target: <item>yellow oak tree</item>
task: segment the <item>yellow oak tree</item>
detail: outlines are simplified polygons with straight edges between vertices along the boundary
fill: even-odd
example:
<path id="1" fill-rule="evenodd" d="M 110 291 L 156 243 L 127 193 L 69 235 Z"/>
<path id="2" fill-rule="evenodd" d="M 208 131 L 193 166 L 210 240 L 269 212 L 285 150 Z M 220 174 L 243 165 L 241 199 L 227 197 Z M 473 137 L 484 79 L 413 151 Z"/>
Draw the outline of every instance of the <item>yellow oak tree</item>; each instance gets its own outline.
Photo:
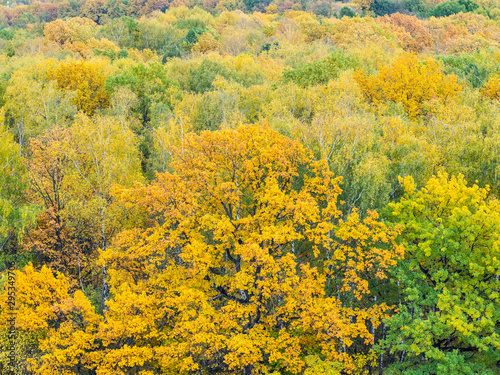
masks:
<path id="1" fill-rule="evenodd" d="M 55 42 L 63 45 L 67 43 L 84 42 L 91 38 L 96 32 L 96 23 L 90 19 L 86 18 L 74 17 L 66 21 L 60 19 L 44 24 L 44 34 L 47 40 Z"/>
<path id="2" fill-rule="evenodd" d="M 367 360 L 355 359 L 347 349 L 356 342 L 372 343 L 373 337 L 367 326 L 367 321 L 377 327 L 388 308 L 384 305 L 358 307 L 356 303 L 368 293 L 366 275 L 384 279 L 386 269 L 402 252 L 394 243 L 397 232 L 378 222 L 375 213 L 363 221 L 355 214 L 335 225 L 340 212 L 337 207 L 340 179 L 333 176 L 323 161 L 317 161 L 297 142 L 292 141 L 264 126 L 242 126 L 237 129 L 188 135 L 173 154 L 173 173 L 161 173 L 153 184 L 135 189 L 118 189 L 115 194 L 127 205 L 137 205 L 148 214 L 147 228 L 123 231 L 102 258 L 108 265 L 112 298 L 107 304 L 106 324 L 101 327 L 99 336 L 103 341 L 99 367 L 102 375 L 159 368 L 166 373 L 196 373 L 203 370 L 221 373 L 278 373 L 286 371 L 296 374 L 304 372 L 325 374 L 332 369 L 344 369 L 349 372 L 361 371 Z M 338 277 L 340 287 L 334 293 L 329 285 Z M 338 298 L 351 293 L 355 298 Z"/>

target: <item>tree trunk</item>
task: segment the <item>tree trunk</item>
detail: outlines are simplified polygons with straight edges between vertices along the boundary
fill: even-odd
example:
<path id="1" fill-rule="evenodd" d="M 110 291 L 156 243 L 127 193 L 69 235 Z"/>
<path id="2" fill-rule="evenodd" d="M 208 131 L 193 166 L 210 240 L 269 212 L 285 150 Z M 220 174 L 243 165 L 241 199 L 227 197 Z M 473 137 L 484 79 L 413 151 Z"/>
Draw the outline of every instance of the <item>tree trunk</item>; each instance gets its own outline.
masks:
<path id="1" fill-rule="evenodd" d="M 254 365 L 247 365 L 246 367 L 245 365 L 244 371 L 244 375 L 250 375 L 252 374 L 253 366 Z"/>
<path id="2" fill-rule="evenodd" d="M 103 275 L 102 273 L 103 280 L 102 293 L 101 297 L 102 307 L 102 312 L 104 315 L 107 311 L 107 309 L 106 305 L 108 293 L 107 276 L 107 272 L 106 265 L 104 265 L 103 270 Z"/>

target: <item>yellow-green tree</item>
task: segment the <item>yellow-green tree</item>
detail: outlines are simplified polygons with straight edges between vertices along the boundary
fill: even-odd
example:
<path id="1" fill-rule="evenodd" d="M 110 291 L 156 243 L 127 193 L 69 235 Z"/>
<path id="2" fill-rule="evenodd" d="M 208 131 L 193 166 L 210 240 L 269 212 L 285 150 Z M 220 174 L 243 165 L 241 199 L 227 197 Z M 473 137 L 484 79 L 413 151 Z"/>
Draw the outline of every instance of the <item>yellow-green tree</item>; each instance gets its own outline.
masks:
<path id="1" fill-rule="evenodd" d="M 73 126 L 70 137 L 64 146 L 65 155 L 68 160 L 64 175 L 63 188 L 67 197 L 64 215 L 72 220 L 71 225 L 85 228 L 94 252 L 99 249 L 105 252 L 114 234 L 127 224 L 129 217 L 125 208 L 114 206 L 114 199 L 111 194 L 112 186 L 117 183 L 126 186 L 131 186 L 136 182 L 142 181 L 141 164 L 136 137 L 128 127 L 122 127 L 122 123 L 113 118 L 98 116 L 90 118 L 81 113 Z M 104 272 L 102 288 L 102 301 L 107 299 L 106 268 L 104 264 Z M 100 306 L 105 309 L 104 303 Z"/>
<path id="2" fill-rule="evenodd" d="M 391 220 L 406 226 L 402 237 L 407 244 L 406 258 L 394 272 L 401 288 L 400 312 L 387 322 L 390 328 L 386 345 L 393 353 L 397 353 L 399 365 L 394 366 L 404 372 L 411 370 L 415 373 L 456 374 L 495 374 L 500 351 L 500 309 L 499 300 L 500 280 L 500 210 L 499 201 L 489 196 L 489 191 L 474 185 L 469 187 L 462 176 L 450 177 L 444 173 L 428 180 L 425 187 L 417 191 L 412 178 L 401 179 L 406 194 L 400 202 L 389 206 Z"/>
<path id="3" fill-rule="evenodd" d="M 13 135 L 0 125 L 0 270 L 3 271 L 6 267 L 5 261 L 15 262 L 14 254 L 9 253 L 17 253 L 17 240 L 21 238 L 27 228 L 33 222 L 35 217 L 36 207 L 27 202 L 24 195 L 28 187 L 28 181 L 25 164 L 19 154 L 20 146 L 14 142 Z"/>

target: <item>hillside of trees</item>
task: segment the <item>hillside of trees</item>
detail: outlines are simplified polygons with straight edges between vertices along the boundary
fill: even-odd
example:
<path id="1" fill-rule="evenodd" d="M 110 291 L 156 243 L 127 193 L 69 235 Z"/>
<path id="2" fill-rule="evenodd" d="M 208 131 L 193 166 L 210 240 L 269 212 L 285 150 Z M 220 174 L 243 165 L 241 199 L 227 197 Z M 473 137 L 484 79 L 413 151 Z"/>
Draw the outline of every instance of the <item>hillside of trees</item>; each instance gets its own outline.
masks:
<path id="1" fill-rule="evenodd" d="M 500 375 L 500 4 L 493 1 L 356 0 L 347 3 L 325 1 L 185 0 L 77 0 L 49 2 L 5 0 L 0 9 L 0 374 L 81 375 L 225 374 L 316 375 L 376 374 L 441 375 Z"/>

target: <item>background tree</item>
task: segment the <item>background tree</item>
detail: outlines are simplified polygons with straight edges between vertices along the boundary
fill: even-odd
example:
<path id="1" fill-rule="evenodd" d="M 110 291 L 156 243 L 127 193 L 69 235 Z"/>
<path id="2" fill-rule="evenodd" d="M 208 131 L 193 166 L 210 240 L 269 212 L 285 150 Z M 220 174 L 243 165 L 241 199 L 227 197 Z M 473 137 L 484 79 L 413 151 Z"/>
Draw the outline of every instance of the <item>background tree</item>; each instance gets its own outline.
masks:
<path id="1" fill-rule="evenodd" d="M 90 118 L 82 114 L 77 117 L 72 129 L 70 140 L 64 145 L 66 156 L 69 160 L 67 170 L 65 174 L 65 189 L 68 195 L 68 201 L 65 209 L 67 215 L 87 228 L 89 234 L 93 252 L 106 251 L 113 235 L 121 228 L 127 225 L 127 211 L 114 205 L 111 190 L 113 184 L 121 184 L 125 186 L 130 186 L 142 180 L 139 154 L 136 138 L 131 130 L 127 128 L 122 128 L 120 122 L 108 117 L 98 117 Z M 105 309 L 104 303 L 107 298 L 107 272 L 104 264 L 102 279 L 100 308 Z"/>
<path id="2" fill-rule="evenodd" d="M 461 90 L 461 86 L 457 82 L 457 78 L 453 75 L 447 76 L 443 74 L 439 65 L 433 61 L 428 61 L 425 63 L 419 63 L 415 54 L 405 54 L 391 65 L 379 68 L 379 74 L 375 77 L 366 75 L 363 71 L 359 71 L 355 76 L 355 78 L 369 100 L 375 104 L 385 101 L 390 101 L 398 103 L 402 103 L 409 117 L 414 118 L 423 113 L 424 103 L 434 97 L 436 97 L 445 102 L 450 98 L 454 96 Z"/>
<path id="3" fill-rule="evenodd" d="M 85 61 L 69 61 L 63 62 L 48 73 L 49 78 L 56 81 L 59 87 L 67 90 L 74 91 L 75 95 L 72 100 L 78 109 L 89 115 L 93 115 L 96 110 L 107 108 L 109 105 L 109 96 L 106 90 L 105 82 L 107 77 L 106 66 L 106 62 L 101 60 Z"/>
<path id="4" fill-rule="evenodd" d="M 82 276 L 89 273 L 89 264 L 94 254 L 88 230 L 78 217 L 70 216 L 66 210 L 70 197 L 67 187 L 67 175 L 73 167 L 67 153 L 67 146 L 70 142 L 71 132 L 56 127 L 43 136 L 32 140 L 30 144 L 31 158 L 28 168 L 30 183 L 29 195 L 32 202 L 37 204 L 43 208 L 37 220 L 37 225 L 29 233 L 23 245 L 23 249 L 36 257 L 36 264 L 49 266 L 51 270 L 60 272 L 65 274 L 73 287 L 81 288 L 84 292 L 88 277 Z"/>
<path id="5" fill-rule="evenodd" d="M 24 195 L 28 187 L 28 181 L 26 172 L 26 168 L 19 153 L 19 146 L 14 142 L 12 134 L 3 127 L 0 127 L 0 239 L 0 269 L 6 270 L 6 262 L 13 262 L 17 260 L 16 254 L 18 250 L 19 242 L 25 231 L 34 221 L 36 210 L 36 206 L 29 204 L 25 199 Z"/>

